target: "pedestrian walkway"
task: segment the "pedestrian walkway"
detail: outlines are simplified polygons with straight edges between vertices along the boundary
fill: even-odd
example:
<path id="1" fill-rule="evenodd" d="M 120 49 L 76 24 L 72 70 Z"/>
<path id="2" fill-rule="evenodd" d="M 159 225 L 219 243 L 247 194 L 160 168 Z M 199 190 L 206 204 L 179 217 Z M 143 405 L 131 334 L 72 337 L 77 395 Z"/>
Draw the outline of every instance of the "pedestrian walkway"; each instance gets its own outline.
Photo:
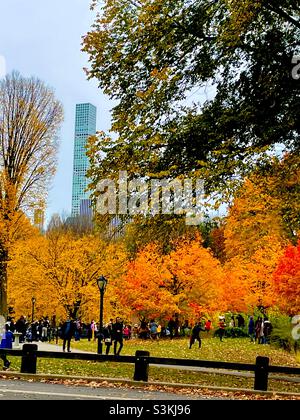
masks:
<path id="1" fill-rule="evenodd" d="M 59 346 L 59 345 L 48 343 L 50 342 L 34 342 L 31 344 L 35 344 L 38 345 L 38 351 L 45 351 L 60 352 L 64 351 L 62 349 L 62 345 Z M 76 349 L 74 349 L 72 350 L 72 345 L 71 347 L 71 351 L 73 351 L 75 353 L 80 353 L 93 354 L 93 352 L 89 352 Z"/>

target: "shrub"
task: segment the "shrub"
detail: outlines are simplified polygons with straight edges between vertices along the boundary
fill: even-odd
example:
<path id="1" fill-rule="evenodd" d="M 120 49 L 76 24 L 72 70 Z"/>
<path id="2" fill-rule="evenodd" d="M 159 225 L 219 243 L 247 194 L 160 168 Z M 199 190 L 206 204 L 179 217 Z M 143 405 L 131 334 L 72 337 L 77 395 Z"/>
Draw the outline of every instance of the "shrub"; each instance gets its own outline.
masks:
<path id="1" fill-rule="evenodd" d="M 224 337 L 227 338 L 235 338 L 248 337 L 248 334 L 245 329 L 237 327 L 229 327 L 225 328 L 225 333 Z M 217 329 L 214 333 L 214 337 L 219 337 L 220 335 L 220 329 Z"/>
<path id="2" fill-rule="evenodd" d="M 273 330 L 271 336 L 271 343 L 289 352 L 293 351 L 297 352 L 300 348 L 300 340 L 295 340 L 292 335 L 293 324 L 291 322 L 291 318 L 287 316 L 283 315 L 279 315 L 272 322 L 273 326 Z"/>

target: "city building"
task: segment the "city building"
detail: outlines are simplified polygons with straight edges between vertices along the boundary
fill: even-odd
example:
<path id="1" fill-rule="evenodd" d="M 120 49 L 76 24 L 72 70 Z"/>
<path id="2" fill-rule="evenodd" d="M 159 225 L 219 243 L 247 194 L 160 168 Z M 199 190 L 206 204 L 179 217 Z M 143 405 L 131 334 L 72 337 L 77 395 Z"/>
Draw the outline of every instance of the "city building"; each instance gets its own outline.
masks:
<path id="1" fill-rule="evenodd" d="M 80 216 L 89 217 L 87 218 L 91 218 L 93 217 L 93 213 L 91 204 L 91 200 L 89 199 L 82 199 L 80 203 Z"/>
<path id="2" fill-rule="evenodd" d="M 84 212 L 84 215 L 93 215 L 90 209 L 90 193 L 86 191 L 89 183 L 88 178 L 85 176 L 89 167 L 89 161 L 86 155 L 86 145 L 89 137 L 96 134 L 96 116 L 97 110 L 95 106 L 89 103 L 76 104 L 75 130 L 74 151 L 73 176 L 72 199 L 72 211 L 71 216 L 74 217 L 81 215 L 81 212 Z"/>

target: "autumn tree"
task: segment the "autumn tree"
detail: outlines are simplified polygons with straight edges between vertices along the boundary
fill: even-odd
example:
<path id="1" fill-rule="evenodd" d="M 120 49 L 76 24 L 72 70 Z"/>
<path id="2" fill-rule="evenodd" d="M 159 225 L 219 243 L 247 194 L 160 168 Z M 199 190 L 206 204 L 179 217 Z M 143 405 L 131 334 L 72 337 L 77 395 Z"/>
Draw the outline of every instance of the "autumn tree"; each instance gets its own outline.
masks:
<path id="1" fill-rule="evenodd" d="M 265 237 L 260 246 L 250 255 L 246 256 L 241 253 L 234 256 L 224 264 L 224 274 L 226 278 L 226 286 L 224 290 L 224 299 L 227 303 L 228 310 L 235 312 L 245 312 L 252 313 L 258 308 L 262 310 L 273 307 L 276 304 L 278 297 L 276 293 L 273 277 L 274 271 L 283 252 L 283 243 L 275 237 Z"/>
<path id="2" fill-rule="evenodd" d="M 174 215 L 160 215 L 156 216 L 150 217 L 137 216 L 127 223 L 125 228 L 124 241 L 131 257 L 151 243 L 155 243 L 163 254 L 169 254 L 174 248 L 180 238 L 185 238 L 191 240 L 199 238 L 199 234 L 203 239 L 203 246 L 206 248 L 210 247 L 211 241 L 210 235 L 214 228 L 218 225 L 216 221 L 208 217 L 203 217 L 202 221 L 196 226 L 191 226 L 187 225 L 185 217 Z"/>
<path id="3" fill-rule="evenodd" d="M 47 232 L 49 233 L 54 231 L 63 233 L 67 233 L 67 232 L 71 233 L 75 236 L 80 237 L 92 235 L 95 233 L 95 227 L 92 218 L 88 216 L 83 215 L 79 215 L 75 217 L 66 216 L 66 215 L 53 214 L 51 218 L 47 227 Z"/>
<path id="4" fill-rule="evenodd" d="M 226 259 L 230 259 L 238 255 L 244 258 L 250 258 L 257 250 L 261 248 L 268 239 L 272 237 L 277 241 L 284 240 L 285 236 L 283 222 L 279 212 L 280 200 L 278 197 L 271 196 L 265 188 L 263 188 L 258 179 L 246 179 L 242 187 L 237 193 L 232 205 L 229 209 L 224 230 Z"/>
<path id="5" fill-rule="evenodd" d="M 94 236 L 90 235 L 79 237 L 69 232 L 65 232 L 55 229 L 48 232 L 46 236 L 37 235 L 28 240 L 15 242 L 13 257 L 9 264 L 9 271 L 11 280 L 9 286 L 9 301 L 19 315 L 30 305 L 31 297 L 35 296 L 37 300 L 37 315 L 55 315 L 59 318 L 64 318 L 67 314 L 73 318 L 80 316 L 86 319 L 97 319 L 99 315 L 99 293 L 96 280 L 102 274 L 110 280 L 106 295 L 109 302 L 106 306 L 107 312 L 110 316 L 114 310 L 109 305 L 110 301 L 114 302 L 114 289 L 118 278 L 123 272 L 125 254 L 119 246 L 105 243 Z"/>
<path id="6" fill-rule="evenodd" d="M 62 120 L 62 106 L 55 98 L 52 90 L 47 87 L 40 80 L 33 78 L 23 78 L 20 74 L 15 72 L 0 81 L 0 314 L 7 314 L 7 267 L 11 245 L 16 237 L 15 233 L 21 230 L 21 221 L 25 214 L 44 203 L 47 185 L 55 170 L 57 143 L 56 135 Z"/>
<path id="7" fill-rule="evenodd" d="M 154 244 L 149 244 L 137 254 L 135 260 L 129 262 L 125 276 L 120 281 L 121 286 L 119 295 L 124 307 L 130 308 L 131 313 L 148 319 L 152 317 L 167 319 L 177 313 L 195 319 L 199 313 L 226 309 L 226 300 L 220 301 L 220 296 L 224 296 L 223 289 L 225 280 L 221 265 L 211 254 L 209 250 L 203 248 L 199 235 L 197 239 L 182 238 L 177 240 L 169 254 L 162 254 L 160 247 Z"/>
<path id="8" fill-rule="evenodd" d="M 291 224 L 296 226 L 295 217 L 298 211 L 298 201 L 291 198 L 297 196 L 297 171 L 288 169 L 294 159 L 288 157 L 282 161 L 275 159 L 271 164 L 261 166 L 246 179 L 242 187 L 237 191 L 232 205 L 229 209 L 228 215 L 225 219 L 224 230 L 225 271 L 228 279 L 228 287 L 232 310 L 240 311 L 253 310 L 257 307 L 270 307 L 275 304 L 277 298 L 274 286 L 273 273 L 284 250 L 291 237 L 290 230 Z M 293 214 L 293 221 L 289 218 Z M 286 168 L 285 175 L 283 168 Z"/>
<path id="9" fill-rule="evenodd" d="M 259 0 L 141 0 L 107 0 L 103 2 L 95 0 L 92 5 L 99 10 L 95 23 L 84 39 L 83 49 L 90 57 L 90 66 L 87 70 L 88 77 L 97 79 L 99 85 L 108 96 L 117 101 L 112 113 L 112 136 L 105 134 L 92 138 L 90 144 L 91 169 L 89 173 L 91 180 L 91 189 L 95 190 L 99 179 L 117 178 L 119 170 L 127 170 L 131 177 L 167 178 L 183 175 L 205 179 L 207 192 L 220 191 L 224 196 L 225 190 L 234 188 L 262 157 L 268 157 L 278 143 L 291 152 L 299 150 L 299 104 L 300 84 L 292 76 L 292 58 L 298 52 L 300 28 L 298 5 L 296 1 Z M 206 96 L 206 90 L 212 92 Z"/>
<path id="10" fill-rule="evenodd" d="M 229 207 L 228 214 L 224 222 L 224 233 L 225 253 L 227 259 L 239 255 L 246 258 L 252 255 L 271 239 L 276 242 L 281 242 L 284 247 L 287 242 L 297 240 L 300 224 L 299 220 L 300 210 L 299 206 L 300 200 L 300 155 L 289 153 L 281 159 L 275 158 L 268 162 L 264 162 L 256 167 L 254 171 L 245 179 L 243 185 L 236 191 L 232 205 Z"/>
<path id="11" fill-rule="evenodd" d="M 274 273 L 275 288 L 277 295 L 277 303 L 280 308 L 290 315 L 296 315 L 300 313 L 300 241 L 297 246 L 289 245 L 286 249 L 284 254 L 279 261 L 278 265 Z"/>
<path id="12" fill-rule="evenodd" d="M 224 295 L 223 291 L 225 286 L 225 277 L 220 263 L 212 254 L 210 250 L 204 248 L 201 237 L 199 236 L 192 240 L 183 238 L 178 240 L 176 248 L 169 253 L 164 259 L 164 265 L 168 272 L 168 276 L 164 281 L 164 286 L 175 296 L 179 299 L 179 311 L 195 318 L 197 314 L 225 310 L 227 299 L 222 301 L 219 297 Z"/>
<path id="13" fill-rule="evenodd" d="M 155 244 L 149 244 L 142 250 L 140 250 L 135 259 L 127 263 L 126 272 L 119 282 L 119 288 L 117 295 L 123 309 L 123 314 L 128 318 L 133 317 L 144 318 L 165 318 L 171 314 L 178 311 L 178 299 L 173 295 L 171 291 L 164 287 L 164 280 L 169 274 L 163 263 L 163 258 L 159 249 Z"/>
<path id="14" fill-rule="evenodd" d="M 277 213 L 280 218 L 283 230 L 282 236 L 286 238 L 296 245 L 298 240 L 298 234 L 300 230 L 300 157 L 299 153 L 287 153 L 281 158 L 274 158 L 266 164 L 259 166 L 253 174 L 253 181 L 268 195 L 270 200 L 277 206 Z M 274 214 L 275 208 L 272 209 Z"/>

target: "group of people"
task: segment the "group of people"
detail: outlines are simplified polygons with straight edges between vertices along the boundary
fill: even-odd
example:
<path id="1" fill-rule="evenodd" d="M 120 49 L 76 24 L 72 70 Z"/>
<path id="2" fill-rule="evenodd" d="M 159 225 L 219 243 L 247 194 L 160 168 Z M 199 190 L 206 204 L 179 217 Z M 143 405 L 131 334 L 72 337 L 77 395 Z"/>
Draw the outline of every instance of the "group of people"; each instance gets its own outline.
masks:
<path id="1" fill-rule="evenodd" d="M 170 339 L 182 337 L 191 337 L 193 327 L 187 319 L 182 323 L 180 323 L 178 317 L 173 317 L 175 318 L 171 318 L 166 322 L 161 323 L 152 318 L 149 323 L 144 319 L 140 320 L 140 325 L 136 324 L 134 326 L 132 329 L 132 338 L 150 339 L 155 340 L 161 338 L 168 338 Z M 212 323 L 210 319 L 205 322 L 205 331 L 209 332 L 212 327 Z"/>
<path id="2" fill-rule="evenodd" d="M 254 321 L 254 317 L 250 316 L 248 324 L 248 334 L 250 338 L 251 342 L 256 342 L 259 344 L 269 344 L 271 335 L 273 328 L 272 324 L 267 317 L 258 317 L 256 321 Z M 230 323 L 226 324 L 225 316 L 219 316 L 218 329 L 218 336 L 222 342 L 226 332 L 227 325 L 230 328 L 236 328 L 234 327 L 243 328 L 246 326 L 245 321 L 242 315 L 238 315 L 235 320 L 234 316 L 231 317 L 229 322 Z M 201 347 L 201 331 L 209 332 L 212 328 L 212 323 L 209 319 L 205 323 L 201 322 L 197 322 L 192 329 L 191 332 L 189 344 L 189 348 L 191 349 L 193 345 L 197 340 L 200 349 Z"/>
<path id="3" fill-rule="evenodd" d="M 198 321 L 192 327 L 186 319 L 181 326 L 177 318 L 170 318 L 166 324 L 162 325 L 153 319 L 148 322 L 144 319 L 141 320 L 140 325 L 136 324 L 132 327 L 126 323 L 118 316 L 115 321 L 112 318 L 102 329 L 93 321 L 89 324 L 87 338 L 99 338 L 106 348 L 105 352 L 107 356 L 112 348 L 115 356 L 120 355 L 123 345 L 123 339 L 137 338 L 157 340 L 162 337 L 170 338 L 182 336 L 188 336 L 190 350 L 197 340 L 199 349 L 201 347 L 201 331 L 208 333 L 214 328 L 210 319 Z M 21 334 L 21 341 L 43 341 L 50 340 L 49 335 L 51 328 L 50 323 L 47 317 L 31 324 L 27 323 L 25 317 L 21 317 L 15 324 L 10 320 L 7 321 L 0 345 L 1 348 L 11 349 L 13 344 L 15 330 Z M 262 344 L 269 344 L 273 327 L 267 317 L 258 317 L 256 321 L 251 315 L 248 322 L 248 332 L 251 342 Z M 63 341 L 63 351 L 71 351 L 71 341 L 74 336 L 75 340 L 80 340 L 82 332 L 82 323 L 78 320 L 74 321 L 67 317 L 65 322 L 61 324 L 59 328 L 55 328 L 56 334 L 58 338 L 58 332 Z M 236 317 L 232 316 L 227 324 L 224 316 L 220 316 L 218 324 L 218 335 L 222 342 L 225 335 L 226 327 L 233 328 L 237 327 L 246 329 L 246 324 L 242 314 Z M 5 355 L 1 355 L 4 365 L 4 369 L 9 369 L 10 363 Z"/>
<path id="4" fill-rule="evenodd" d="M 92 320 L 89 326 L 88 340 L 94 339 L 95 340 L 100 337 L 106 348 L 105 352 L 108 356 L 112 347 L 114 355 L 119 355 L 123 347 L 124 341 L 134 338 L 157 340 L 160 338 L 171 338 L 185 336 L 190 337 L 192 345 L 196 339 L 201 347 L 201 341 L 199 333 L 202 329 L 201 322 L 192 327 L 187 320 L 181 325 L 176 322 L 176 318 L 172 318 L 164 325 L 152 318 L 148 323 L 144 318 L 140 320 L 140 325 L 136 324 L 132 326 L 123 322 L 123 320 L 118 316 L 115 321 L 112 319 L 104 325 L 101 332 L 98 325 Z M 68 319 L 60 327 L 60 336 L 63 340 L 63 351 L 71 352 L 70 345 L 73 335 L 76 339 L 76 330 L 78 330 L 78 325 L 77 321 L 72 321 Z M 212 328 L 212 324 L 211 320 L 206 320 L 203 331 L 209 332 Z"/>
<path id="5" fill-rule="evenodd" d="M 106 349 L 106 355 L 108 355 L 110 351 L 111 346 L 113 346 L 114 355 L 119 356 L 123 346 L 123 337 L 124 325 L 122 319 L 119 317 L 117 317 L 114 323 L 113 319 L 103 327 L 102 331 L 95 325 L 93 331 L 93 320 L 91 323 L 92 337 L 96 338 L 100 338 L 101 342 L 104 342 Z M 63 341 L 63 351 L 71 352 L 71 341 L 74 336 L 76 340 L 76 332 L 78 324 L 69 318 L 62 324 L 60 330 L 60 335 Z"/>
<path id="6" fill-rule="evenodd" d="M 52 320 L 51 323 L 48 316 L 43 317 L 38 320 L 28 321 L 26 317 L 22 315 L 15 323 L 13 318 L 9 317 L 6 323 L 9 329 L 12 333 L 16 332 L 20 333 L 20 343 L 26 342 L 51 341 L 55 334 L 55 327 Z"/>
<path id="7" fill-rule="evenodd" d="M 248 327 L 248 332 L 251 342 L 256 342 L 259 344 L 269 344 L 270 342 L 270 338 L 273 328 L 272 324 L 271 323 L 267 317 L 261 318 L 263 317 L 258 317 L 256 321 L 254 321 L 254 317 L 252 316 L 251 315 L 249 320 Z"/>

